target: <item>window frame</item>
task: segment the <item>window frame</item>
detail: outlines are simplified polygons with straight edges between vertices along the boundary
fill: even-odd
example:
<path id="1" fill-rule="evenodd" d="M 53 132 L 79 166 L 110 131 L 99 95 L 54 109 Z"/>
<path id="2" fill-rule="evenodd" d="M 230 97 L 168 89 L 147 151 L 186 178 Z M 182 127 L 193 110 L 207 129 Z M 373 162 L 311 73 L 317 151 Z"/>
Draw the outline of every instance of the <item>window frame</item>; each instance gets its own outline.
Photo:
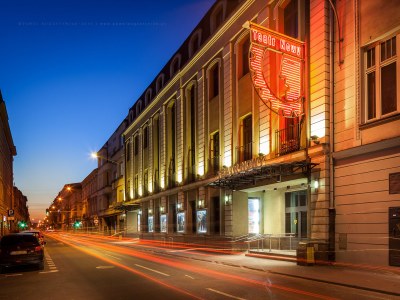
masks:
<path id="1" fill-rule="evenodd" d="M 396 34 L 394 35 L 388 36 L 368 46 L 364 47 L 363 52 L 362 68 L 363 72 L 363 106 L 362 124 L 368 124 L 400 114 L 400 77 L 398 74 L 400 71 L 400 61 L 398 57 L 398 52 L 400 48 L 400 34 Z M 387 66 L 392 65 L 390 64 L 395 63 L 396 69 L 396 89 L 395 87 L 396 95 L 396 110 L 384 114 L 382 112 L 382 69 Z M 390 57 L 382 61 L 381 58 L 381 54 L 382 44 L 394 38 L 396 42 L 396 53 Z M 370 107 L 369 104 L 369 96 L 368 90 L 370 85 L 368 84 L 369 74 L 372 74 L 375 73 L 374 84 L 375 84 L 374 95 L 375 113 L 373 117 L 368 116 Z M 368 62 L 369 56 L 369 51 L 374 49 L 373 65 L 369 66 Z"/>

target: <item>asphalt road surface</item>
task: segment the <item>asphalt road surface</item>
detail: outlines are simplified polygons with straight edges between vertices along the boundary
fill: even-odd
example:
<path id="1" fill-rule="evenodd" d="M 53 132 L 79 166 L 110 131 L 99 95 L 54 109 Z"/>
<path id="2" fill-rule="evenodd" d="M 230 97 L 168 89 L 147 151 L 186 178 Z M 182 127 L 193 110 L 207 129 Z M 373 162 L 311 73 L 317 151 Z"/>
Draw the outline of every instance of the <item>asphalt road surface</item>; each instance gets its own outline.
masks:
<path id="1" fill-rule="evenodd" d="M 97 236 L 67 234 L 59 232 L 46 237 L 47 243 L 45 247 L 45 270 L 39 270 L 23 268 L 11 269 L 0 275 L 0 299 L 22 299 L 26 300 L 45 299 L 150 299 L 286 299 L 290 300 L 303 299 L 395 299 L 390 296 L 367 291 L 274 274 L 198 260 L 196 258 L 209 254 L 191 250 L 191 257 L 177 255 L 179 250 L 172 251 L 153 244 L 145 244 L 133 239 L 124 241 Z"/>

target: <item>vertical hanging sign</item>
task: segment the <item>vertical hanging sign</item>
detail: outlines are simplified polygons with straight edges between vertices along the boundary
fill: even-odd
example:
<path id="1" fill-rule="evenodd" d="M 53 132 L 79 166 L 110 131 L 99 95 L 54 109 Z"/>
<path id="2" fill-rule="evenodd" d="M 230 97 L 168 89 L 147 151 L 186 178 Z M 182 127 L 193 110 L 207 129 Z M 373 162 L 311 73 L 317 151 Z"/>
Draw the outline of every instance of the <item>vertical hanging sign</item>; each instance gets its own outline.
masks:
<path id="1" fill-rule="evenodd" d="M 271 110 L 285 117 L 297 117 L 303 115 L 304 81 L 304 42 L 268 29 L 256 24 L 249 22 L 250 34 L 250 59 L 249 63 L 253 84 L 261 100 L 268 105 Z"/>

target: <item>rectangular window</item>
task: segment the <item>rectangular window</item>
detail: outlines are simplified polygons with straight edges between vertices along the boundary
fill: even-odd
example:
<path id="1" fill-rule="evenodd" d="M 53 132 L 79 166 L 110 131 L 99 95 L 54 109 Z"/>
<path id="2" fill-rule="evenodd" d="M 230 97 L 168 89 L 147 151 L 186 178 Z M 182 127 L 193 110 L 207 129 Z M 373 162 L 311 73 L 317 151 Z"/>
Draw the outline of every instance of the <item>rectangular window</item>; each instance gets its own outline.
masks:
<path id="1" fill-rule="evenodd" d="M 127 144 L 127 148 L 126 152 L 127 151 L 126 153 L 127 161 L 130 161 L 131 153 L 131 144 L 129 140 Z"/>
<path id="2" fill-rule="evenodd" d="M 291 0 L 289 4 L 284 8 L 284 34 L 290 36 L 294 38 L 298 38 L 298 9 L 297 0 Z"/>
<path id="3" fill-rule="evenodd" d="M 134 154 L 135 156 L 138 155 L 139 151 L 139 137 L 140 136 L 136 135 L 134 141 Z"/>
<path id="4" fill-rule="evenodd" d="M 147 125 L 144 129 L 143 136 L 143 147 L 145 150 L 148 146 L 148 128 Z"/>
<path id="5" fill-rule="evenodd" d="M 398 112 L 399 108 L 399 96 L 397 80 L 398 80 L 397 75 L 398 70 L 397 65 L 396 35 L 373 46 L 365 51 L 365 120 L 368 121 L 381 118 L 393 113 Z"/>
<path id="6" fill-rule="evenodd" d="M 239 79 L 248 73 L 249 73 L 249 54 L 250 42 L 250 38 L 248 37 L 246 37 L 243 42 L 241 46 L 241 70 L 239 70 Z"/>
<path id="7" fill-rule="evenodd" d="M 219 92 L 219 66 L 218 64 L 214 64 L 216 65 L 210 70 L 209 77 L 209 100 L 213 99 L 214 97 L 218 96 Z"/>

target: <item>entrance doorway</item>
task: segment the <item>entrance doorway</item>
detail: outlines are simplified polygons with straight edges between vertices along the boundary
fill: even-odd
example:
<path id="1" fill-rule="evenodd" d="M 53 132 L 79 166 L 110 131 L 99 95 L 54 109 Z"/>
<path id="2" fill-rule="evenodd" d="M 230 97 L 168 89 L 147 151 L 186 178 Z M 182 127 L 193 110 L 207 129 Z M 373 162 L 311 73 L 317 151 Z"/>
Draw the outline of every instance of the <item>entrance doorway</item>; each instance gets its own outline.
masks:
<path id="1" fill-rule="evenodd" d="M 251 234 L 259 234 L 260 232 L 260 199 L 258 198 L 248 198 L 248 233 Z"/>
<path id="2" fill-rule="evenodd" d="M 307 191 L 302 189 L 301 191 L 287 192 L 285 194 L 285 233 L 293 235 L 300 238 L 307 238 Z"/>
<path id="3" fill-rule="evenodd" d="M 390 207 L 389 210 L 389 265 L 394 266 L 400 266 L 400 207 Z"/>

